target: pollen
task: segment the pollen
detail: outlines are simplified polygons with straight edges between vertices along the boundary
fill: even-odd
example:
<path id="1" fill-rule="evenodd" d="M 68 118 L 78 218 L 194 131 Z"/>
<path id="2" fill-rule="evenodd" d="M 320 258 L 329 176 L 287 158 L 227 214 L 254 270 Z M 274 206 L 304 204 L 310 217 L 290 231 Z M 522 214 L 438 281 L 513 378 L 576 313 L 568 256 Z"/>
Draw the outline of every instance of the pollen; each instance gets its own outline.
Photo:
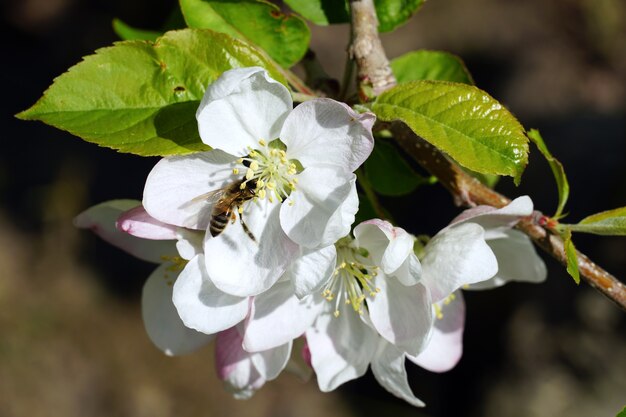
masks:
<path id="1" fill-rule="evenodd" d="M 234 176 L 235 175 L 239 174 L 239 169 L 237 168 L 233 168 L 232 173 L 233 171 Z"/>

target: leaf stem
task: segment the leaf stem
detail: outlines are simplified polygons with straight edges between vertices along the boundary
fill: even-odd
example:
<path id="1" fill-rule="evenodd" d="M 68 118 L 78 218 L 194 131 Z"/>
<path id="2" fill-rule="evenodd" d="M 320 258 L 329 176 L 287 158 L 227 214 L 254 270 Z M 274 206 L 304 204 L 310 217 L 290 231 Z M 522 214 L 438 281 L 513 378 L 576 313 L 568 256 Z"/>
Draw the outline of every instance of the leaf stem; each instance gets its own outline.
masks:
<path id="1" fill-rule="evenodd" d="M 378 198 L 378 197 L 369 181 L 366 173 L 362 168 L 358 168 L 356 172 L 357 176 L 358 182 L 366 196 L 371 204 L 373 209 L 376 214 L 380 219 L 387 220 L 392 223 L 395 224 L 395 223 L 391 215 L 387 212 L 384 209 Z"/>

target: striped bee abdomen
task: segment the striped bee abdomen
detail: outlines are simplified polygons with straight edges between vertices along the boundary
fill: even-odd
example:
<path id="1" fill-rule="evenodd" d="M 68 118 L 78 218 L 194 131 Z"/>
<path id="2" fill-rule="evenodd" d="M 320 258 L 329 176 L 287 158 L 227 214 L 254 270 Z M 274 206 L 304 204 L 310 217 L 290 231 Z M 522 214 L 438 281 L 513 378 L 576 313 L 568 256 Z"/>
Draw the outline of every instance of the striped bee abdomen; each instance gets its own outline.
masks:
<path id="1" fill-rule="evenodd" d="M 211 236 L 215 237 L 222 233 L 228 223 L 230 219 L 230 213 L 226 211 L 219 213 L 215 214 L 215 212 L 211 217 L 209 227 L 210 232 Z"/>

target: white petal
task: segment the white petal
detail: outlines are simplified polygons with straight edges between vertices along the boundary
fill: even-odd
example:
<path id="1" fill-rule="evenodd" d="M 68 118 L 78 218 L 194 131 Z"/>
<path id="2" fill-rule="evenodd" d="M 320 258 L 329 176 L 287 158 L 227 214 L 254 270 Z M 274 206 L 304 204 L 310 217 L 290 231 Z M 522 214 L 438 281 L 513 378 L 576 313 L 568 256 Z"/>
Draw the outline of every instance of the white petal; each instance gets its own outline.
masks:
<path id="1" fill-rule="evenodd" d="M 445 372 L 453 368 L 461 358 L 463 349 L 463 334 L 465 319 L 465 304 L 460 290 L 455 293 L 455 298 L 449 301 L 437 303 L 441 316 L 434 319 L 434 326 L 430 341 L 424 350 L 416 357 L 407 356 L 411 361 L 428 370 L 434 372 Z"/>
<path id="2" fill-rule="evenodd" d="M 498 266 L 496 258 L 484 239 L 484 228 L 472 222 L 441 230 L 426 246 L 424 257 L 421 262 L 422 268 L 422 283 L 430 290 L 433 302 L 440 301 L 462 286 L 486 280 L 494 276 L 498 270 Z"/>
<path id="3" fill-rule="evenodd" d="M 371 113 L 356 114 L 349 106 L 330 99 L 314 99 L 298 105 L 289 115 L 285 121 L 280 137 L 287 146 L 287 153 L 289 158 L 299 160 L 305 168 L 320 165 L 333 165 L 344 173 L 352 172 L 363 163 L 371 153 L 374 144 L 371 129 L 376 117 Z"/>
<path id="4" fill-rule="evenodd" d="M 232 171 L 237 158 L 218 150 L 188 155 L 168 157 L 160 160 L 152 170 L 148 176 L 144 190 L 143 205 L 148 213 L 153 217 L 165 223 L 189 228 L 203 230 L 207 228 L 210 216 L 211 207 L 204 196 L 208 193 L 222 188 L 235 181 L 241 179 L 241 175 L 234 175 Z"/>
<path id="5" fill-rule="evenodd" d="M 321 288 L 321 287 L 333 274 L 336 262 L 336 249 L 334 245 L 330 245 L 319 249 L 311 249 L 301 248 L 301 254 L 291 265 L 283 277 L 286 280 L 290 280 L 294 288 L 294 291 L 297 297 L 302 298 Z"/>
<path id="6" fill-rule="evenodd" d="M 244 336 L 244 348 L 248 351 L 254 352 L 263 351 L 280 346 L 302 335 L 313 323 L 319 311 L 319 307 L 312 303 L 311 297 L 301 300 L 294 295 L 291 281 L 276 283 L 272 288 L 254 298 L 250 314 L 246 321 Z"/>
<path id="7" fill-rule="evenodd" d="M 178 227 L 164 223 L 150 216 L 141 205 L 127 211 L 121 214 L 116 223 L 116 227 L 120 230 L 134 236 L 146 239 L 161 240 L 173 240 L 177 238 L 177 231 Z"/>
<path id="8" fill-rule="evenodd" d="M 179 272 L 171 271 L 176 267 L 170 263 L 165 263 L 155 270 L 145 282 L 142 293 L 142 316 L 148 336 L 155 345 L 166 354 L 170 356 L 187 354 L 194 351 L 207 344 L 213 337 L 185 327 L 178 314 L 172 301 L 172 291 L 174 282 Z"/>
<path id="9" fill-rule="evenodd" d="M 487 242 L 497 258 L 499 267 L 496 275 L 491 279 L 470 285 L 468 289 L 488 289 L 498 287 L 503 285 L 510 281 L 518 281 L 536 283 L 542 282 L 546 279 L 547 273 L 546 267 L 544 263 L 537 253 L 532 242 L 528 236 L 521 232 L 516 230 L 506 230 L 504 238 L 489 240 Z"/>
<path id="10" fill-rule="evenodd" d="M 280 215 L 280 224 L 290 238 L 297 243 L 310 248 L 327 246 L 334 243 L 340 238 L 348 234 L 358 207 L 358 197 L 355 184 L 356 178 L 354 174 L 342 174 L 332 167 L 317 167 L 313 169 L 305 169 L 298 177 L 299 181 L 296 190 L 292 192 L 289 198 L 294 204 L 282 204 Z"/>
<path id="11" fill-rule="evenodd" d="M 204 244 L 205 259 L 207 271 L 215 285 L 223 291 L 238 296 L 247 296 L 259 294 L 272 286 L 284 273 L 298 253 L 298 246 L 289 239 L 280 227 L 279 218 L 280 203 L 269 203 L 266 199 L 255 202 L 251 201 L 246 204 L 242 216 L 245 223 L 255 238 L 255 241 L 246 233 L 238 218 L 234 224 L 228 224 L 222 233 L 215 237 L 207 232 Z"/>
<path id="12" fill-rule="evenodd" d="M 263 378 L 268 381 L 275 379 L 286 366 L 291 353 L 292 342 L 290 340 L 288 343 L 262 352 L 256 352 L 251 355 L 252 362 L 255 367 L 261 376 Z"/>
<path id="13" fill-rule="evenodd" d="M 332 391 L 340 385 L 348 381 L 359 377 L 365 373 L 377 347 L 378 336 L 354 314 L 346 309 L 346 314 L 335 317 L 329 314 L 323 314 L 319 316 L 314 326 L 306 332 L 307 343 L 311 354 L 311 363 L 315 371 L 320 390 L 324 392 Z"/>
<path id="14" fill-rule="evenodd" d="M 393 227 L 389 222 L 377 219 L 373 219 L 364 222 L 356 226 L 354 230 L 354 236 L 358 246 L 368 249 L 373 256 L 375 263 L 381 266 L 385 273 L 390 274 L 397 270 L 405 261 L 409 255 L 413 250 L 414 238 L 403 229 L 398 227 Z"/>
<path id="15" fill-rule="evenodd" d="M 164 257 L 171 257 L 177 254 L 174 241 L 164 241 L 141 239 L 128 234 L 117 229 L 116 222 L 121 214 L 133 208 L 138 207 L 141 203 L 135 200 L 113 200 L 91 207 L 77 216 L 74 220 L 74 225 L 79 228 L 90 229 L 100 237 L 109 243 L 121 249 L 142 260 L 159 264 L 163 262 Z"/>
<path id="16" fill-rule="evenodd" d="M 421 280 L 422 270 L 421 264 L 415 255 L 411 253 L 400 267 L 388 276 L 394 277 L 400 281 L 403 285 L 407 286 L 411 286 L 417 284 Z"/>
<path id="17" fill-rule="evenodd" d="M 410 404 L 417 407 L 424 407 L 425 405 L 422 401 L 415 397 L 409 385 L 405 365 L 405 357 L 404 353 L 392 345 L 381 340 L 375 359 L 372 362 L 372 371 L 377 381 L 390 393 L 406 401 Z"/>
<path id="18" fill-rule="evenodd" d="M 384 338 L 404 351 L 414 355 L 419 353 L 427 342 L 432 326 L 432 304 L 428 290 L 421 284 L 408 287 L 403 285 L 394 279 L 390 279 L 383 274 L 379 274 L 373 281 L 379 291 L 374 297 L 368 297 L 367 302 L 370 319 L 375 328 Z"/>
<path id="19" fill-rule="evenodd" d="M 188 327 L 207 334 L 212 334 L 233 326 L 244 319 L 248 311 L 249 302 L 247 298 L 238 297 L 227 294 L 215 287 L 209 278 L 204 267 L 204 255 L 198 255 L 189 262 L 180 274 L 174 285 L 173 294 L 173 302 L 183 323 Z"/>
<path id="20" fill-rule="evenodd" d="M 225 72 L 212 84 L 207 89 L 196 114 L 200 136 L 203 142 L 216 149 L 220 149 L 237 156 L 247 155 L 249 151 L 246 147 L 258 148 L 260 138 L 268 142 L 279 137 L 284 120 L 292 109 L 292 98 L 286 87 L 271 78 L 265 70 L 259 67 L 232 69 Z"/>
<path id="21" fill-rule="evenodd" d="M 504 228 L 509 228 L 513 226 L 519 221 L 521 217 L 529 216 L 533 211 L 533 203 L 529 196 L 521 196 L 512 201 L 507 205 L 499 209 L 488 206 L 479 206 L 466 210 L 454 219 L 450 224 L 453 225 L 465 222 L 471 222 L 479 224 L 487 231 L 491 229 Z"/>
<path id="22" fill-rule="evenodd" d="M 259 389 L 264 385 L 265 380 L 260 374 L 252 362 L 251 356 L 254 355 L 242 349 L 242 339 L 236 327 L 234 327 L 218 333 L 216 340 L 215 356 L 217 373 L 219 378 L 224 381 L 225 388 L 231 392 L 238 399 L 245 399 L 249 398 Z"/>
<path id="23" fill-rule="evenodd" d="M 197 255 L 203 253 L 203 243 L 205 232 L 180 228 L 178 228 L 177 236 L 178 240 L 176 244 L 176 247 L 180 256 L 186 260 L 190 260 Z"/>

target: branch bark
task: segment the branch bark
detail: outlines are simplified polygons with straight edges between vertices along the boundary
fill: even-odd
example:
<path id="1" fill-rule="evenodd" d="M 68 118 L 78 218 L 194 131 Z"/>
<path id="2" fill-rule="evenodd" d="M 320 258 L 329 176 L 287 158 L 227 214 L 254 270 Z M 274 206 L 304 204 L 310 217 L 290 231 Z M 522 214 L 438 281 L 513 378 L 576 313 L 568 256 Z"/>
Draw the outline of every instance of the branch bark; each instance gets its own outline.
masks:
<path id="1" fill-rule="evenodd" d="M 468 207 L 479 205 L 488 205 L 500 208 L 509 203 L 510 199 L 487 187 L 468 174 L 436 148 L 417 136 L 405 125 L 399 122 L 393 122 L 390 127 L 396 141 L 412 158 L 433 175 L 437 177 L 442 185 L 452 194 L 456 204 Z M 395 84 L 396 82 L 378 35 L 376 14 L 372 0 L 350 0 L 354 44 L 350 47 L 357 64 L 359 91 L 371 91 L 371 95 L 360 96 L 363 100 L 370 100 Z M 581 252 L 577 252 L 579 271 L 585 281 L 626 311 L 626 286 L 615 277 L 593 262 Z M 565 253 L 563 240 L 556 234 L 536 223 L 532 217 L 518 222 L 517 228 L 529 236 L 540 248 L 566 266 L 567 258 Z"/>

